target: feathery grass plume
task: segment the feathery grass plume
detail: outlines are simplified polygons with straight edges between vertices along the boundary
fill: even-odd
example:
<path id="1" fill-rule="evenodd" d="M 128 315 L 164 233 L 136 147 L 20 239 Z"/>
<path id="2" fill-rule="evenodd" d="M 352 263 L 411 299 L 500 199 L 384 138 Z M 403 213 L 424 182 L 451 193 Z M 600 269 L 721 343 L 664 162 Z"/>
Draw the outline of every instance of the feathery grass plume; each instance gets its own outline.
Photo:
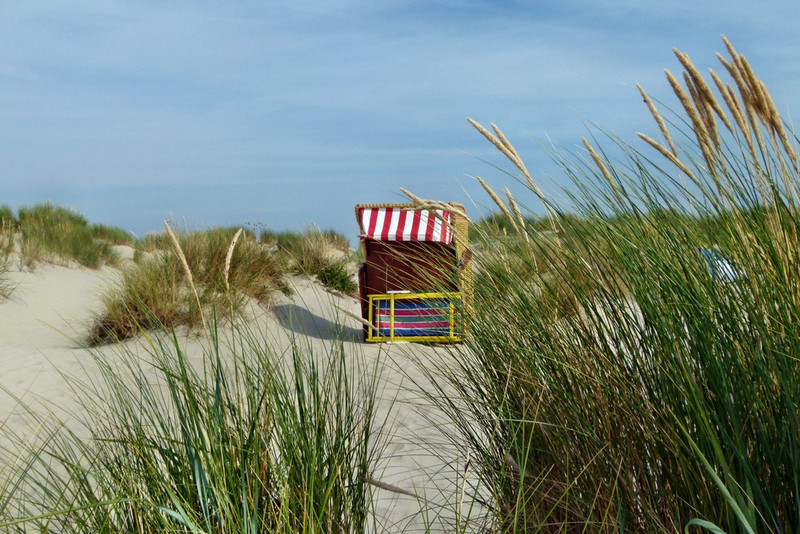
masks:
<path id="1" fill-rule="evenodd" d="M 713 154 L 711 146 L 713 142 L 710 133 L 708 132 L 706 122 L 702 119 L 698 110 L 693 103 L 693 101 L 670 71 L 665 69 L 666 76 L 675 94 L 683 106 L 686 113 L 692 123 L 692 129 L 703 156 L 711 172 L 716 172 L 715 165 L 716 158 Z M 688 86 L 692 89 L 691 85 Z"/>
<path id="2" fill-rule="evenodd" d="M 211 333 L 205 318 L 201 301 L 194 282 L 192 273 L 180 244 L 177 238 L 171 228 L 168 221 L 164 221 L 164 227 L 172 243 L 174 252 L 180 261 L 187 279 L 188 284 L 194 295 L 202 326 L 210 347 L 213 343 Z"/>
<path id="3" fill-rule="evenodd" d="M 619 204 L 624 204 L 623 200 L 615 181 L 606 165 L 589 142 L 584 138 L 582 138 L 582 142 L 605 179 L 612 190 Z"/>
<path id="4" fill-rule="evenodd" d="M 525 220 L 517 203 L 515 199 L 510 190 L 506 187 L 504 190 L 506 194 L 508 200 L 508 204 L 518 223 L 520 229 L 524 230 L 526 226 Z M 527 239 L 527 233 L 524 233 L 524 234 Z"/>
<path id="5" fill-rule="evenodd" d="M 664 69 L 665 74 L 674 93 L 677 97 L 687 115 L 692 123 L 696 139 L 701 147 L 706 146 L 709 138 L 704 122 L 701 118 L 690 97 L 686 92 L 672 73 L 668 69 Z"/>
<path id="6" fill-rule="evenodd" d="M 662 135 L 668 143 L 671 151 L 675 155 L 677 155 L 677 150 L 675 146 L 665 122 L 662 116 L 658 111 L 649 95 L 645 91 L 640 84 L 635 84 L 638 90 L 649 110 L 652 116 L 656 122 Z"/>
<path id="7" fill-rule="evenodd" d="M 673 52 L 686 70 L 698 92 L 701 96 L 702 101 L 711 106 L 713 110 L 731 132 L 733 131 L 732 125 L 723 110 L 710 87 L 694 64 L 686 53 L 681 52 L 677 48 L 673 48 Z"/>
<path id="8" fill-rule="evenodd" d="M 481 184 L 486 192 L 495 203 L 509 222 L 517 234 L 520 234 L 520 229 L 515 219 L 503 201 L 481 177 L 476 176 L 477 181 Z"/>
<path id="9" fill-rule="evenodd" d="M 637 132 L 638 137 L 654 148 L 665 157 L 668 159 L 676 166 L 697 185 L 700 185 L 699 180 L 695 177 L 694 173 L 675 156 L 662 145 L 645 134 L 640 132 Z"/>
<path id="10" fill-rule="evenodd" d="M 725 103 L 732 115 L 739 131 L 743 132 L 749 138 L 749 132 L 746 126 L 742 112 L 731 86 L 724 83 L 719 76 L 713 69 L 709 69 L 709 73 Z M 733 125 L 727 119 L 726 115 L 725 123 L 731 133 L 735 135 L 736 131 Z"/>
<path id="11" fill-rule="evenodd" d="M 223 274 L 224 282 L 225 282 L 226 292 L 230 293 L 229 274 L 230 272 L 231 262 L 236 244 L 244 229 L 240 228 L 236 233 L 232 239 L 226 255 Z"/>
<path id="12" fill-rule="evenodd" d="M 481 125 L 472 119 L 468 117 L 468 122 L 480 133 L 496 147 L 522 172 L 533 192 L 542 198 L 544 198 L 543 194 L 532 178 L 524 163 L 518 155 L 513 147 L 499 129 L 494 125 L 491 127 L 498 133 L 497 137 L 487 130 Z"/>

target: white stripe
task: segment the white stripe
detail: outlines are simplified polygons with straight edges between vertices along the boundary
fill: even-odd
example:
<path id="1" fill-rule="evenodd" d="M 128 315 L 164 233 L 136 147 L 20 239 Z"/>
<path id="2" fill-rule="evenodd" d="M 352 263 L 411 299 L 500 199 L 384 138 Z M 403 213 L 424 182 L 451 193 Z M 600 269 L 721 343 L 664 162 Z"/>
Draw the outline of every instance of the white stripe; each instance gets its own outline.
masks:
<path id="1" fill-rule="evenodd" d="M 434 215 L 434 226 L 433 230 L 432 241 L 437 242 L 441 241 L 442 222 L 440 216 L 441 218 L 441 210 L 436 210 Z"/>
<path id="2" fill-rule="evenodd" d="M 429 213 L 427 210 L 421 210 L 420 213 L 420 222 L 416 238 L 420 241 L 424 241 L 427 228 L 427 224 Z"/>
<path id="3" fill-rule="evenodd" d="M 366 208 L 362 210 L 361 223 L 364 235 L 367 236 L 369 230 L 369 219 L 372 209 Z M 373 236 L 368 236 L 370 238 Z"/>
<path id="4" fill-rule="evenodd" d="M 391 219 L 389 222 L 389 229 L 388 240 L 396 240 L 396 234 L 398 226 L 399 220 L 399 209 L 394 209 L 392 212 Z"/>
<path id="5" fill-rule="evenodd" d="M 402 241 L 411 241 L 411 231 L 414 215 L 414 211 L 405 211 L 405 217 L 404 224 L 401 230 L 402 232 L 401 237 Z"/>
<path id="6" fill-rule="evenodd" d="M 378 213 L 375 226 L 374 235 L 371 237 L 375 239 L 380 239 L 384 223 L 385 215 L 385 210 L 380 209 L 376 212 Z"/>

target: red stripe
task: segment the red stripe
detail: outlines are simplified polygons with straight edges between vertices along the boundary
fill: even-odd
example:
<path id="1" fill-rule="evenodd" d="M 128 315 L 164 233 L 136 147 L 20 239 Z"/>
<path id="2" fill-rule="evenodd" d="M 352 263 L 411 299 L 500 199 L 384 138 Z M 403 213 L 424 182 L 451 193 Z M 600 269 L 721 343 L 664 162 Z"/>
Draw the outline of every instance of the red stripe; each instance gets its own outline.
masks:
<path id="1" fill-rule="evenodd" d="M 402 209 L 399 214 L 397 231 L 395 238 L 398 242 L 403 240 L 403 233 L 405 226 L 406 217 L 408 212 Z"/>
<path id="2" fill-rule="evenodd" d="M 416 316 L 421 317 L 440 316 L 444 316 L 449 314 L 449 310 L 447 309 L 411 310 L 405 310 L 395 309 L 395 316 L 397 317 L 401 316 L 410 317 Z"/>
<path id="3" fill-rule="evenodd" d="M 415 329 L 438 328 L 445 328 L 451 325 L 447 322 L 405 322 L 401 324 L 395 323 L 395 330 L 408 329 Z"/>
<path id="4" fill-rule="evenodd" d="M 377 223 L 377 219 L 378 215 L 377 210 L 373 209 L 369 209 L 368 218 L 368 226 L 366 230 L 366 234 L 367 238 L 373 238 L 375 231 L 375 227 Z"/>
<path id="5" fill-rule="evenodd" d="M 442 241 L 449 244 L 452 239 L 451 235 L 452 229 L 450 225 L 451 218 L 450 216 L 450 212 L 446 211 L 443 214 L 444 221 L 442 235 Z"/>
<path id="6" fill-rule="evenodd" d="M 412 214 L 412 219 L 410 241 L 415 241 L 417 238 L 417 233 L 419 229 L 421 217 L 419 211 L 413 211 Z"/>
<path id="7" fill-rule="evenodd" d="M 432 241 L 433 239 L 435 220 L 436 222 L 436 214 L 434 211 L 430 211 L 428 217 L 427 226 L 425 236 L 425 241 Z"/>
<path id="8" fill-rule="evenodd" d="M 391 222 L 391 218 L 393 209 L 391 208 L 387 208 L 383 210 L 384 215 L 383 226 L 380 230 L 380 239 L 386 241 L 389 237 L 389 227 Z"/>

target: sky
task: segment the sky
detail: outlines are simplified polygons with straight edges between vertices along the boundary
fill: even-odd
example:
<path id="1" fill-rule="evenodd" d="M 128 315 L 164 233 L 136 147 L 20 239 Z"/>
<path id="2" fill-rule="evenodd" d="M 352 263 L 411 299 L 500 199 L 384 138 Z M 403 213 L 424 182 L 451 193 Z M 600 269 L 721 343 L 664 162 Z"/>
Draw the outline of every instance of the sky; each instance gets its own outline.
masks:
<path id="1" fill-rule="evenodd" d="M 637 131 L 657 131 L 634 85 L 639 83 L 658 100 L 674 105 L 663 70 L 681 71 L 671 48 L 686 51 L 701 70 L 723 70 L 714 55 L 724 51 L 723 34 L 746 56 L 788 118 L 800 95 L 800 4 L 796 0 L 656 1 L 641 0 L 551 1 L 274 0 L 270 1 L 67 1 L 5 0 L 0 3 L 0 204 L 17 208 L 47 201 L 68 206 L 92 221 L 118 226 L 139 235 L 162 229 L 165 218 L 188 230 L 235 224 L 275 230 L 336 229 L 354 240 L 358 230 L 354 215 L 356 203 L 402 202 L 401 186 L 424 198 L 463 202 L 474 219 L 488 212 L 488 201 L 474 177 L 480 175 L 499 190 L 509 184 L 521 202 L 535 205 L 530 195 L 492 165 L 508 168 L 497 151 L 468 124 L 466 118 L 498 125 L 517 148 L 545 193 L 557 195 L 568 184 L 552 163 L 548 146 L 580 153 L 580 141 L 593 123 L 635 144 Z"/>

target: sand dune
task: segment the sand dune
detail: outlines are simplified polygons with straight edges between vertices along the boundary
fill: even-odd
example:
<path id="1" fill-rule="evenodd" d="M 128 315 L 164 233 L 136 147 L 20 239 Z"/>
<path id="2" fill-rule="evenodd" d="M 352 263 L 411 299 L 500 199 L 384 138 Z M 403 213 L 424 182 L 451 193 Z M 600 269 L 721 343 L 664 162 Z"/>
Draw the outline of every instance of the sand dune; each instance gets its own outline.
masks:
<path id="1" fill-rule="evenodd" d="M 10 446 L 3 432 L 33 439 L 39 427 L 19 409 L 19 400 L 42 414 L 52 414 L 69 423 L 79 405 L 65 375 L 91 381 L 94 367 L 83 341 L 93 318 L 99 312 L 103 290 L 119 279 L 120 271 L 107 266 L 98 270 L 41 264 L 33 273 L 13 269 L 10 276 L 17 286 L 10 300 L 0 303 L 0 424 L 6 426 L 0 434 L 0 446 Z M 391 436 L 377 477 L 381 482 L 424 497 L 434 503 L 448 501 L 447 492 L 458 490 L 452 482 L 458 462 L 442 460 L 448 449 L 438 428 L 430 426 L 424 414 L 432 409 L 421 401 L 412 384 L 424 382 L 422 374 L 411 362 L 447 349 L 415 345 L 368 345 L 361 342 L 360 323 L 339 311 L 343 308 L 358 316 L 359 308 L 355 299 L 331 294 L 310 279 L 296 278 L 291 281 L 294 291 L 293 297 L 279 296 L 272 309 L 253 308 L 252 323 L 267 331 L 276 344 L 288 347 L 292 340 L 302 339 L 312 347 L 320 348 L 340 334 L 344 336 L 347 354 L 360 354 L 369 359 L 380 358 L 384 368 L 380 418 L 386 418 Z M 377 511 L 387 532 L 417 531 L 423 525 L 418 498 L 379 488 Z M 202 340 L 192 334 L 182 338 L 190 353 L 202 354 Z M 96 349 L 109 359 L 119 353 L 119 346 L 107 346 Z M 134 351 L 141 341 L 126 342 Z"/>

